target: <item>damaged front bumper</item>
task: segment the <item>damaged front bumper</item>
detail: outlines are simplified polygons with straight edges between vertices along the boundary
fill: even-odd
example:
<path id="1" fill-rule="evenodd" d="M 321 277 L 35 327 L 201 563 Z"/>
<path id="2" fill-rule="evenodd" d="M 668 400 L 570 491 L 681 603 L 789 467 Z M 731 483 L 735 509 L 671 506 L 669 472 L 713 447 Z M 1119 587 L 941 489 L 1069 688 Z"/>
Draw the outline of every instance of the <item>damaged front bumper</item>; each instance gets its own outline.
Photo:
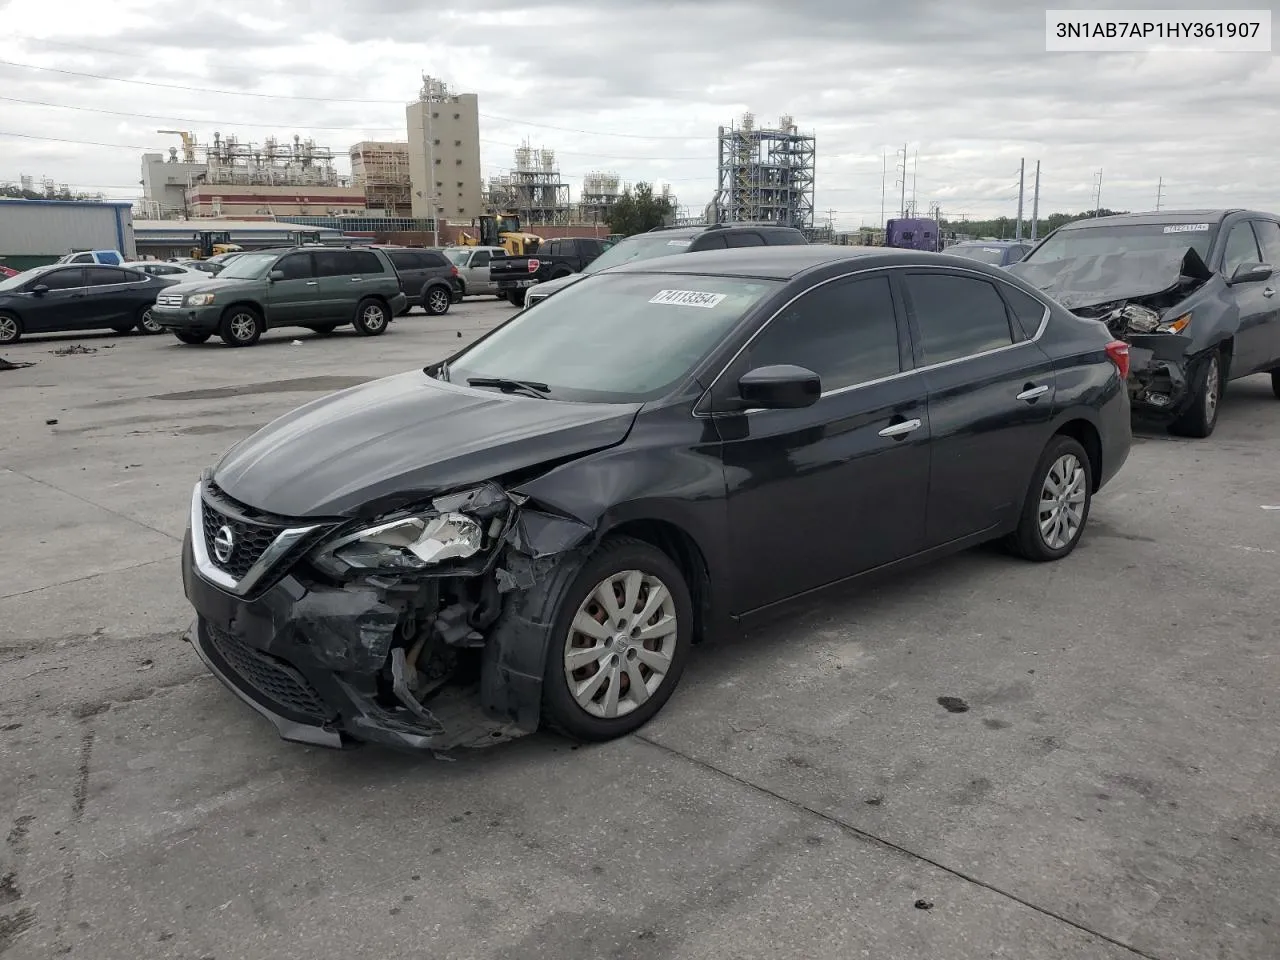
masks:
<path id="1" fill-rule="evenodd" d="M 419 750 L 492 745 L 535 731 L 540 717 L 542 671 L 549 625 L 526 614 L 524 601 L 549 579 L 562 556 L 591 533 L 586 525 L 507 502 L 500 539 L 468 563 L 444 564 L 425 573 L 367 575 L 339 583 L 318 574 L 305 560 L 310 552 L 344 529 L 340 524 L 291 526 L 235 502 L 206 480 L 193 493 L 191 525 L 184 543 L 182 566 L 185 593 L 198 615 L 185 637 L 212 673 L 289 741 L 335 748 L 366 742 Z M 265 562 L 248 566 L 220 562 L 216 549 L 228 540 L 262 546 Z"/>
<path id="2" fill-rule="evenodd" d="M 1150 417 L 1177 417 L 1192 399 L 1190 376 L 1191 357 L 1188 352 L 1192 342 L 1189 337 L 1176 334 L 1162 333 L 1140 334 L 1128 333 L 1122 336 L 1129 343 L 1130 371 L 1127 384 L 1131 405 L 1135 411 Z"/>

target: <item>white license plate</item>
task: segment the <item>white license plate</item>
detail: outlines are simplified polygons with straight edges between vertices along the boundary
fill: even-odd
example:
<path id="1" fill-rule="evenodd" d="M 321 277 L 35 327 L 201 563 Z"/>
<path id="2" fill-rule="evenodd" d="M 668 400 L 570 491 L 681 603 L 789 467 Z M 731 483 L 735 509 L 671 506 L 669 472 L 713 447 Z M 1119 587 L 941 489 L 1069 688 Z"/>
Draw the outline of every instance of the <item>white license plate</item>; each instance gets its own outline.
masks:
<path id="1" fill-rule="evenodd" d="M 537 281 L 529 279 L 524 280 L 515 281 L 515 286 L 519 288 L 526 288 L 535 285 Z"/>

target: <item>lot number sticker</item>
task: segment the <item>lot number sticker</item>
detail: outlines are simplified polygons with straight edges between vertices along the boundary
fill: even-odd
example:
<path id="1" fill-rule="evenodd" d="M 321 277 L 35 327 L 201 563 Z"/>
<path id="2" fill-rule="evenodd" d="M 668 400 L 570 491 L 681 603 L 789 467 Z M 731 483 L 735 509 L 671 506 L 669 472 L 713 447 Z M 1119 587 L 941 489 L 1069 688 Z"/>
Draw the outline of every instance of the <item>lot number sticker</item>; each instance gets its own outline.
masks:
<path id="1" fill-rule="evenodd" d="M 705 308 L 713 308 L 719 305 L 726 298 L 725 294 L 683 290 L 664 290 L 660 291 L 648 301 L 649 303 L 698 307 Z"/>
<path id="2" fill-rule="evenodd" d="M 1163 228 L 1163 233 L 1167 234 L 1189 232 L 1207 232 L 1210 228 L 1210 224 L 1206 223 L 1199 223 L 1197 224 L 1184 224 L 1168 225 Z"/>

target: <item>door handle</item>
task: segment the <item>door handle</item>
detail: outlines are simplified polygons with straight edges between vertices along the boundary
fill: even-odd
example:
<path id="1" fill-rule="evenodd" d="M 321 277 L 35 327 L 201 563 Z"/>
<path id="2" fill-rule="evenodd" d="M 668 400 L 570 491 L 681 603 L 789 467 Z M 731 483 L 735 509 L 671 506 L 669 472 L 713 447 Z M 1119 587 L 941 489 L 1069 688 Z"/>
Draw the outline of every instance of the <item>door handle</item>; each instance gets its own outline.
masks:
<path id="1" fill-rule="evenodd" d="M 1046 385 L 1031 386 L 1029 385 L 1023 391 L 1016 395 L 1016 399 L 1022 400 L 1028 402 L 1033 402 L 1038 398 L 1048 392 L 1050 388 Z"/>
<path id="2" fill-rule="evenodd" d="M 892 424 L 882 429 L 878 433 L 879 436 L 887 438 L 901 438 L 910 433 L 918 429 L 923 425 L 921 419 L 911 419 Z"/>
<path id="3" fill-rule="evenodd" d="M 1262 296 L 1269 298 L 1275 295 L 1275 289 L 1269 286 L 1262 291 Z"/>
<path id="4" fill-rule="evenodd" d="M 306 281 L 304 284 L 310 286 L 319 284 L 318 283 L 318 281 L 314 280 L 310 281 Z"/>
<path id="5" fill-rule="evenodd" d="M 359 277 L 352 277 L 351 279 L 350 277 L 350 282 L 361 282 L 363 278 Z"/>

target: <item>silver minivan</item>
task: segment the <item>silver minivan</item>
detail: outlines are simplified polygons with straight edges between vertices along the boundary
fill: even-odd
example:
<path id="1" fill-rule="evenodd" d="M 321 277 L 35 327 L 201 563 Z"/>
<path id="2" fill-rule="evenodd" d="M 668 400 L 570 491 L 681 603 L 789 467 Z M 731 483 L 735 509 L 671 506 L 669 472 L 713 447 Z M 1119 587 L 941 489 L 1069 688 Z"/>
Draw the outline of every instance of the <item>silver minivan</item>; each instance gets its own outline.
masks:
<path id="1" fill-rule="evenodd" d="M 457 268 L 463 296 L 489 295 L 497 296 L 498 291 L 490 276 L 490 263 L 493 258 L 506 255 L 503 247 L 478 246 L 447 247 L 443 252 Z"/>

